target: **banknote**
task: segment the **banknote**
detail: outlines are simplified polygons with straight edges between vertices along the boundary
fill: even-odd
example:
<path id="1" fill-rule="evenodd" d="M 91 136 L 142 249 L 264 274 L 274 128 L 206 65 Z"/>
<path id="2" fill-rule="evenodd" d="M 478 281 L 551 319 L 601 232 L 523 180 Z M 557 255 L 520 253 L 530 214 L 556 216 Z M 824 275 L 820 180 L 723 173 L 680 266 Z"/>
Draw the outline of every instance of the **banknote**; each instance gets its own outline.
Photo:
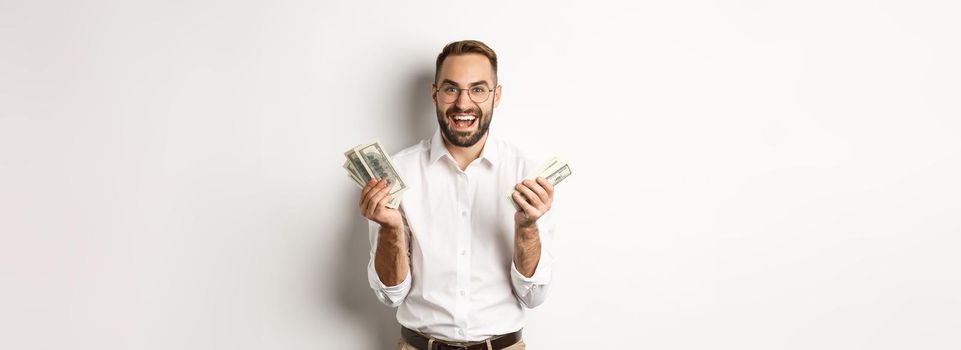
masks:
<path id="1" fill-rule="evenodd" d="M 352 179 L 363 187 L 371 179 L 387 179 L 389 184 L 389 191 L 390 199 L 386 205 L 388 208 L 398 208 L 401 202 L 403 194 L 407 187 L 406 182 L 403 180 L 394 164 L 382 144 L 376 138 L 370 142 L 365 144 L 359 145 L 345 152 L 345 155 L 348 160 L 344 167 Z"/>
<path id="2" fill-rule="evenodd" d="M 383 146 L 376 138 L 372 142 L 358 147 L 354 149 L 368 173 L 375 179 L 387 179 L 389 186 L 389 194 L 393 199 L 388 203 L 388 207 L 396 208 L 399 203 L 403 193 L 408 187 L 398 172 L 396 167 Z"/>
<path id="3" fill-rule="evenodd" d="M 347 172 L 348 177 L 360 188 L 362 189 L 365 185 L 356 174 L 356 170 L 353 169 L 349 160 L 348 160 L 344 163 L 343 167 Z"/>
<path id="4" fill-rule="evenodd" d="M 348 162 L 347 166 L 348 171 L 353 171 L 352 174 L 363 184 L 368 183 L 372 178 L 369 172 L 365 171 L 365 167 L 358 154 L 353 150 L 357 147 L 361 147 L 363 145 L 359 145 L 354 148 L 349 149 L 344 153 L 346 158 Z"/>
<path id="5" fill-rule="evenodd" d="M 555 186 L 572 174 L 569 164 L 564 160 L 555 156 L 550 159 L 546 162 L 536 171 L 524 178 L 525 179 L 535 180 L 538 177 L 543 177 L 553 186 Z M 516 190 L 512 189 L 507 195 L 507 198 L 516 210 L 521 210 L 513 198 L 513 194 Z"/>

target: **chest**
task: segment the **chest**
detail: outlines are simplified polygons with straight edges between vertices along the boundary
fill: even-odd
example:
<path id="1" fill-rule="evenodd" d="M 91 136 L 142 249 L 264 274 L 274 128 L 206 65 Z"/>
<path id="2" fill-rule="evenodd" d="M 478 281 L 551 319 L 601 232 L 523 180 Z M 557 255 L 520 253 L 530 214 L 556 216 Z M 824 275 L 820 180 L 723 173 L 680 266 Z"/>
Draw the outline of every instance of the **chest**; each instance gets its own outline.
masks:
<path id="1" fill-rule="evenodd" d="M 493 167 L 469 167 L 464 171 L 460 171 L 453 167 L 445 168 L 442 163 L 435 167 L 412 172 L 408 179 L 409 187 L 405 193 L 402 208 L 413 236 L 423 245 L 430 247 L 442 247 L 473 242 L 484 246 L 486 242 L 502 241 L 513 237 L 513 223 L 514 207 L 507 201 L 506 194 L 515 184 L 514 173 L 509 171 L 500 171 Z"/>

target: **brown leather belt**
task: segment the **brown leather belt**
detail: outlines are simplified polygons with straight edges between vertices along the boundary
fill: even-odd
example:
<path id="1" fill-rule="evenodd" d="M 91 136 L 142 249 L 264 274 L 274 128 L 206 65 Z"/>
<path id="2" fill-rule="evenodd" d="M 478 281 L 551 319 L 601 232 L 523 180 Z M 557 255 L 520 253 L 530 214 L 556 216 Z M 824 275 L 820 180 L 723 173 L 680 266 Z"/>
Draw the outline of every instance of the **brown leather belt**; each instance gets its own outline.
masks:
<path id="1" fill-rule="evenodd" d="M 467 343 L 450 343 L 435 338 L 431 349 L 427 349 L 429 339 L 420 333 L 402 326 L 401 335 L 404 341 L 420 350 L 451 350 L 455 349 L 478 350 L 488 350 L 486 341 Z M 492 349 L 497 350 L 503 349 L 515 344 L 521 340 L 521 329 L 515 332 L 492 337 L 490 341 Z"/>

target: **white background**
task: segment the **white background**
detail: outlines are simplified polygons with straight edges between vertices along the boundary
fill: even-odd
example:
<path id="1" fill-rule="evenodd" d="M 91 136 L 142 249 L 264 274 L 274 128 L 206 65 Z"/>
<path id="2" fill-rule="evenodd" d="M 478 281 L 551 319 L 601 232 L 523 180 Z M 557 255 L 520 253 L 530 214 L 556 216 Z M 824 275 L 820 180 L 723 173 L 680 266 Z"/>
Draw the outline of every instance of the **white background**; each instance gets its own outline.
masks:
<path id="1" fill-rule="evenodd" d="M 379 304 L 365 282 L 368 247 L 364 221 L 355 208 L 358 192 L 341 170 L 343 150 L 376 136 L 394 152 L 430 135 L 437 126 L 429 95 L 435 57 L 445 43 L 471 37 L 487 42 L 500 54 L 503 98 L 492 127 L 522 147 L 568 157 L 576 173 L 558 189 L 565 215 L 554 292 L 545 304 L 529 313 L 525 336 L 531 349 L 944 349 L 961 347 L 961 182 L 961 27 L 959 5 L 949 1 L 697 1 L 610 4 L 556 1 L 541 3 L 462 2 L 188 1 L 0 1 L 0 349 L 387 349 L 395 346 L 399 331 L 391 309 Z"/>

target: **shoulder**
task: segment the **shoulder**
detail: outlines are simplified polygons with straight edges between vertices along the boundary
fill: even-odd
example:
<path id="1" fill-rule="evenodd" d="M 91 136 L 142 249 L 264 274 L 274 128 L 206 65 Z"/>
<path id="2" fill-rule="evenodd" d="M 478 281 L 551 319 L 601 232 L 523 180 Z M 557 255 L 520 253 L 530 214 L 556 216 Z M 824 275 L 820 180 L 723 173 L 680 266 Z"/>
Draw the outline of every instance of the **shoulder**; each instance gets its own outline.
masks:
<path id="1" fill-rule="evenodd" d="M 394 159 L 404 159 L 414 157 L 425 152 L 429 151 L 429 145 L 426 140 L 423 140 L 399 151 L 393 154 L 392 157 Z"/>
<path id="2" fill-rule="evenodd" d="M 522 147 L 506 139 L 500 138 L 495 138 L 492 141 L 497 143 L 498 154 L 500 158 L 500 163 L 518 169 L 521 173 L 526 175 L 530 172 L 538 168 L 548 157 L 536 151 Z"/>
<path id="3" fill-rule="evenodd" d="M 399 151 L 391 155 L 391 157 L 396 166 L 404 170 L 408 169 L 418 164 L 422 157 L 426 157 L 430 150 L 429 140 L 423 140 Z"/>

